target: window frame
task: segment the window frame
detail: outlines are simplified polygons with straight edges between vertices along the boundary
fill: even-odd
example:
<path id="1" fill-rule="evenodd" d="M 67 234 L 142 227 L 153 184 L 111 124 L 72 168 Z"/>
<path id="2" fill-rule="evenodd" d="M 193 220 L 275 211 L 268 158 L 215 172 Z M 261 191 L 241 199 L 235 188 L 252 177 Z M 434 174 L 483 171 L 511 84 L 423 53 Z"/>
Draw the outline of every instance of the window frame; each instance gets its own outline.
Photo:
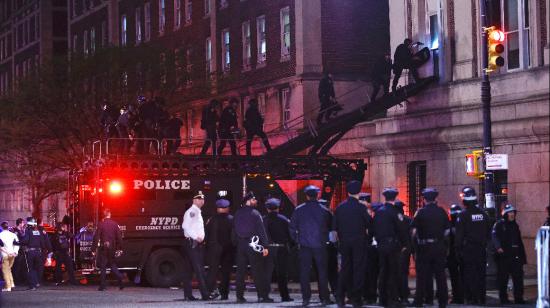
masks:
<path id="1" fill-rule="evenodd" d="M 530 40 L 529 36 L 531 31 L 530 21 L 526 19 L 526 9 L 529 14 L 529 7 L 526 7 L 526 0 L 517 0 L 517 20 L 518 28 L 512 31 L 508 31 L 506 6 L 508 2 L 507 0 L 500 0 L 500 15 L 501 27 L 505 34 L 505 42 L 504 40 L 505 49 L 504 53 L 505 63 L 504 70 L 507 72 L 511 72 L 523 70 L 530 68 L 531 64 L 530 45 Z M 510 43 L 509 37 L 510 33 L 517 33 L 518 37 L 518 67 L 510 68 L 510 49 L 509 51 Z M 525 27 L 527 21 L 528 26 Z"/>
<path id="2" fill-rule="evenodd" d="M 177 30 L 180 28 L 181 28 L 182 22 L 182 0 L 174 0 L 174 29 Z"/>
<path id="3" fill-rule="evenodd" d="M 121 46 L 126 46 L 127 44 L 127 16 L 124 14 L 122 14 L 120 20 L 121 20 L 120 25 L 120 42 Z"/>
<path id="4" fill-rule="evenodd" d="M 281 46 L 281 61 L 285 61 L 290 59 L 291 53 L 292 44 L 291 29 L 291 20 L 290 7 L 288 6 L 280 9 L 280 24 Z M 286 25 L 284 21 L 285 13 L 288 17 L 288 33 L 285 28 Z M 286 39 L 288 36 L 288 46 L 286 46 Z"/>
<path id="5" fill-rule="evenodd" d="M 250 20 L 246 20 L 248 21 L 244 21 L 241 25 L 242 43 L 243 66 L 243 71 L 247 71 L 251 69 L 252 61 L 252 52 L 251 29 L 251 25 Z"/>
<path id="6" fill-rule="evenodd" d="M 205 49 L 206 71 L 207 77 L 211 74 L 213 73 L 212 60 L 212 45 L 211 38 L 209 37 L 207 37 L 205 41 Z"/>
<path id="7" fill-rule="evenodd" d="M 146 42 L 150 41 L 151 37 L 152 30 L 151 27 L 152 22 L 151 21 L 151 3 L 147 1 L 144 5 L 144 41 Z"/>
<path id="8" fill-rule="evenodd" d="M 192 18 L 193 4 L 192 0 L 185 0 L 185 24 L 186 26 L 192 24 Z"/>
<path id="9" fill-rule="evenodd" d="M 230 33 L 229 28 L 226 28 L 221 31 L 221 47 L 222 53 L 221 51 L 222 57 L 222 70 L 224 73 L 228 73 L 230 71 L 231 65 L 230 41 Z"/>
<path id="10" fill-rule="evenodd" d="M 136 45 L 138 45 L 142 42 L 143 38 L 143 32 L 141 24 L 141 7 L 137 7 L 135 10 L 135 41 Z"/>
<path id="11" fill-rule="evenodd" d="M 165 31 L 166 21 L 166 0 L 158 0 L 158 28 L 159 36 L 160 36 L 164 35 Z"/>
<path id="12" fill-rule="evenodd" d="M 266 19 L 265 15 L 261 15 L 256 18 L 256 27 L 257 49 L 257 67 L 262 67 L 266 65 L 267 59 L 267 41 L 266 37 L 267 33 L 266 28 Z M 264 52 L 262 52 L 262 47 L 264 47 Z"/>
<path id="13" fill-rule="evenodd" d="M 291 119 L 290 93 L 290 87 L 285 87 L 281 89 L 280 88 L 279 94 L 280 92 L 281 114 L 281 121 L 283 128 L 288 129 L 288 125 Z"/>

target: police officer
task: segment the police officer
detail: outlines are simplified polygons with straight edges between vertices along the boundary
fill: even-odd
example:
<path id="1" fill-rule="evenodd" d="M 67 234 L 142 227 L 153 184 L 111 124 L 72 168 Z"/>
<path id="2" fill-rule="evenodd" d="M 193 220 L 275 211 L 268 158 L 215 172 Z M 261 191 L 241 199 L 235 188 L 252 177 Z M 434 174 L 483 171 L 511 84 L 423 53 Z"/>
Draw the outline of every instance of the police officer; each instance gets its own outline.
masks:
<path id="1" fill-rule="evenodd" d="M 231 98 L 228 106 L 224 108 L 221 114 L 219 125 L 219 131 L 221 140 L 217 152 L 220 156 L 222 154 L 227 142 L 229 143 L 231 150 L 232 155 L 237 155 L 237 151 L 234 132 L 237 130 L 238 126 L 237 114 L 238 100 L 234 98 Z"/>
<path id="2" fill-rule="evenodd" d="M 319 83 L 318 91 L 318 95 L 320 103 L 320 108 L 319 113 L 317 119 L 317 125 L 320 126 L 324 121 L 328 122 L 333 115 L 342 110 L 342 107 L 337 103 L 335 95 L 334 84 L 332 76 L 328 71 L 324 71 L 321 79 Z"/>
<path id="3" fill-rule="evenodd" d="M 114 273 L 118 281 L 119 288 L 121 291 L 124 287 L 122 279 L 123 277 L 119 271 L 116 262 L 116 257 L 120 256 L 122 252 L 122 238 L 120 229 L 117 222 L 111 219 L 111 211 L 107 208 L 103 210 L 104 219 L 99 224 L 92 243 L 92 253 L 95 253 L 97 248 L 97 262 L 99 265 L 100 271 L 100 284 L 99 291 L 106 291 L 106 271 L 107 265 L 109 265 L 112 273 Z"/>
<path id="4" fill-rule="evenodd" d="M 230 208 L 230 203 L 227 199 L 221 198 L 216 201 L 217 214 L 209 219 L 206 224 L 206 237 L 207 263 L 209 268 L 207 278 L 207 284 L 209 292 L 215 292 L 216 288 L 216 280 L 221 267 L 221 279 L 218 288 L 222 300 L 227 300 L 228 298 L 230 277 L 233 263 L 234 254 L 235 250 L 231 239 L 231 235 L 233 231 L 233 216 L 229 214 Z"/>
<path id="5" fill-rule="evenodd" d="M 75 236 L 76 243 L 79 248 L 79 258 L 81 262 L 81 266 L 88 268 L 90 267 L 93 259 L 92 252 L 92 248 L 94 233 L 94 225 L 92 221 L 89 221 L 85 227 L 81 228 L 79 233 Z"/>
<path id="6" fill-rule="evenodd" d="M 78 284 L 75 278 L 73 265 L 73 261 L 69 254 L 70 241 L 73 237 L 72 234 L 67 231 L 67 224 L 58 224 L 56 227 L 56 231 L 53 236 L 52 241 L 53 252 L 56 260 L 55 275 L 56 286 L 61 285 L 63 281 L 62 276 L 61 266 L 64 265 L 67 272 L 69 276 L 69 282 L 74 285 Z"/>
<path id="7" fill-rule="evenodd" d="M 337 294 L 338 284 L 338 245 L 337 236 L 335 231 L 329 231 L 329 237 L 326 243 L 327 255 L 327 276 L 331 294 L 336 298 Z M 318 199 L 319 204 L 328 209 L 329 207 L 328 200 L 322 199 Z M 333 221 L 333 215 L 330 211 L 331 221 Z"/>
<path id="8" fill-rule="evenodd" d="M 212 147 L 212 152 L 214 156 L 217 155 L 217 149 L 216 145 L 217 139 L 217 127 L 219 120 L 218 109 L 220 105 L 219 101 L 215 100 L 211 100 L 208 106 L 204 107 L 202 112 L 201 125 L 201 129 L 205 130 L 206 134 L 206 138 L 201 151 L 200 155 L 205 155 L 211 145 Z"/>
<path id="9" fill-rule="evenodd" d="M 42 237 L 44 238 L 44 242 L 46 246 L 41 252 L 42 261 L 39 266 L 38 273 L 37 278 L 38 276 L 38 286 L 43 283 L 44 273 L 45 264 L 48 254 L 53 251 L 52 245 L 48 234 L 45 229 L 43 225 L 43 222 L 41 218 L 37 218 L 37 224 L 38 224 L 37 228 L 40 232 Z"/>
<path id="10" fill-rule="evenodd" d="M 450 231 L 450 223 L 446 211 L 437 205 L 436 199 L 438 195 L 438 191 L 434 188 L 429 187 L 422 190 L 422 194 L 425 206 L 416 212 L 413 222 L 413 233 L 416 233 L 417 247 L 416 256 L 417 280 L 416 285 L 421 287 L 417 288 L 413 305 L 417 307 L 422 307 L 424 302 L 424 293 L 427 279 L 430 275 L 432 271 L 436 280 L 439 307 L 446 307 L 448 298 L 445 271 L 446 247 L 446 238 Z"/>
<path id="11" fill-rule="evenodd" d="M 394 63 L 393 68 L 394 74 L 394 78 L 392 86 L 392 91 L 395 92 L 400 78 L 402 73 L 403 69 L 409 69 L 409 70 L 416 82 L 418 82 L 420 79 L 412 51 L 412 39 L 406 38 L 402 44 L 398 45 L 395 51 L 394 56 Z"/>
<path id="12" fill-rule="evenodd" d="M 378 263 L 378 257 L 377 244 L 374 238 L 373 231 L 367 236 L 366 253 L 367 256 L 366 261 L 366 266 L 365 271 L 366 275 L 365 280 L 365 285 L 364 289 L 363 294 L 364 301 L 368 304 L 372 304 L 376 302 L 377 297 Z M 374 216 L 374 208 L 372 202 L 370 193 L 359 193 L 359 202 L 366 207 L 368 213 L 371 218 L 375 217 Z"/>
<path id="13" fill-rule="evenodd" d="M 205 197 L 201 191 L 199 191 L 193 198 L 191 207 L 185 212 L 182 225 L 182 229 L 184 233 L 185 238 L 183 246 L 185 253 L 196 276 L 198 282 L 202 300 L 209 300 L 217 297 L 217 294 L 209 294 L 205 278 L 202 254 L 201 245 L 205 238 L 205 232 L 201 209 L 204 205 L 205 201 Z M 191 281 L 192 277 L 191 273 L 186 273 L 184 280 L 184 291 L 186 299 L 191 300 L 195 299 L 192 295 Z"/>
<path id="14" fill-rule="evenodd" d="M 39 285 L 39 280 L 38 275 L 42 261 L 42 249 L 47 249 L 47 246 L 45 242 L 45 238 L 41 235 L 43 234 L 38 230 L 36 219 L 29 217 L 27 220 L 27 228 L 24 236 L 20 243 L 26 247 L 25 251 L 26 263 L 28 267 L 28 275 L 27 279 L 29 284 L 29 290 L 36 290 Z"/>
<path id="15" fill-rule="evenodd" d="M 303 301 L 303 306 L 309 306 L 311 297 L 310 278 L 310 273 L 312 265 L 312 261 L 314 261 L 318 270 L 319 295 L 322 305 L 333 304 L 329 296 L 327 274 L 327 257 L 326 242 L 328 238 L 331 227 L 331 218 L 330 211 L 326 208 L 320 205 L 317 200 L 320 189 L 312 184 L 303 189 L 308 201 L 296 207 L 292 215 L 289 226 L 290 234 L 293 239 L 299 246 L 300 282 Z"/>
<path id="16" fill-rule="evenodd" d="M 359 194 L 361 187 L 361 182 L 353 180 L 347 183 L 346 187 L 348 195 L 348 199 L 340 204 L 337 208 L 334 216 L 333 227 L 337 234 L 339 241 L 339 251 L 342 257 L 342 263 L 338 281 L 337 302 L 340 307 L 345 307 L 345 298 L 346 290 L 354 307 L 362 307 L 362 291 L 364 286 L 367 237 L 372 230 L 372 219 L 368 214 L 366 207 L 358 202 Z"/>
<path id="17" fill-rule="evenodd" d="M 277 198 L 269 198 L 265 203 L 268 213 L 263 219 L 265 228 L 269 239 L 269 252 L 270 250 L 269 263 L 272 269 L 268 271 L 268 283 L 271 282 L 272 273 L 275 272 L 277 279 L 277 283 L 282 302 L 289 302 L 294 300 L 290 298 L 287 284 L 288 282 L 288 269 L 289 247 L 291 243 L 291 238 L 289 232 L 289 219 L 281 214 L 279 214 L 279 211 L 281 200 Z"/>
<path id="18" fill-rule="evenodd" d="M 262 140 L 265 147 L 267 151 L 271 151 L 271 147 L 268 138 L 263 129 L 264 120 L 258 108 L 258 101 L 255 99 L 251 99 L 249 102 L 249 106 L 245 114 L 244 126 L 246 131 L 246 152 L 248 157 L 252 155 L 251 147 L 252 141 L 255 135 L 259 136 Z"/>
<path id="19" fill-rule="evenodd" d="M 456 304 L 464 304 L 464 296 L 462 284 L 463 274 L 463 267 L 456 253 L 455 247 L 456 227 L 456 223 L 458 215 L 463 209 L 457 204 L 452 204 L 450 208 L 451 226 L 449 238 L 449 254 L 447 258 L 447 269 L 448 267 L 451 282 L 452 294 L 452 298 L 451 303 Z"/>
<path id="20" fill-rule="evenodd" d="M 12 274 L 14 278 L 14 282 L 17 286 L 25 283 L 27 278 L 28 272 L 28 268 L 26 260 L 26 256 L 25 251 L 26 247 L 21 245 L 19 249 L 18 255 L 16 257 L 14 261 L 14 265 L 12 268 Z M 16 221 L 16 225 L 14 231 L 17 236 L 19 244 L 22 241 L 26 232 L 26 225 L 25 227 L 26 221 L 22 218 L 18 218 Z"/>
<path id="21" fill-rule="evenodd" d="M 180 146 L 181 142 L 181 136 L 180 131 L 183 124 L 182 120 L 176 116 L 171 116 L 169 120 L 165 123 L 163 135 L 167 138 L 167 154 L 175 154 Z"/>
<path id="22" fill-rule="evenodd" d="M 478 207 L 476 191 L 471 187 L 467 186 L 462 189 L 463 202 L 465 209 L 458 216 L 456 226 L 455 250 L 463 262 L 464 268 L 464 282 L 466 299 L 469 304 L 485 304 L 485 297 L 486 289 L 485 282 L 487 257 L 486 252 L 486 247 L 490 232 L 490 228 L 488 215 L 484 211 Z"/>
<path id="23" fill-rule="evenodd" d="M 395 305 L 398 298 L 398 291 L 397 287 L 399 279 L 399 255 L 402 248 L 406 246 L 407 236 L 403 231 L 400 223 L 404 220 L 403 215 L 398 212 L 394 204 L 398 193 L 397 188 L 384 188 L 383 193 L 386 200 L 383 206 L 378 209 L 374 217 L 374 235 L 377 242 L 379 258 L 379 265 L 380 269 L 379 276 L 379 300 L 381 305 Z"/>
<path id="24" fill-rule="evenodd" d="M 392 63 L 390 54 L 385 54 L 383 58 L 376 61 L 373 70 L 372 75 L 373 91 L 371 95 L 371 102 L 375 101 L 381 87 L 385 96 L 389 93 L 389 86 L 391 77 Z"/>
<path id="25" fill-rule="evenodd" d="M 403 220 L 399 222 L 403 231 L 407 236 L 406 239 L 406 243 L 405 248 L 401 250 L 399 258 L 399 275 L 398 292 L 400 299 L 403 304 L 408 304 L 408 298 L 410 294 L 410 290 L 408 286 L 408 279 L 410 263 L 410 258 L 412 250 L 411 238 L 412 226 L 412 219 L 408 216 L 404 214 L 404 208 L 405 204 L 401 201 L 397 200 L 395 203 L 396 208 L 401 215 L 403 215 Z"/>
<path id="26" fill-rule="evenodd" d="M 248 192 L 243 199 L 244 206 L 235 213 L 234 224 L 234 233 L 237 246 L 237 262 L 236 283 L 237 303 L 243 303 L 247 301 L 244 297 L 245 285 L 245 277 L 248 262 L 251 268 L 252 274 L 258 295 L 258 301 L 261 303 L 272 303 L 273 299 L 269 298 L 269 287 L 266 283 L 267 279 L 265 277 L 264 258 L 269 255 L 269 251 L 268 247 L 269 241 L 266 233 L 261 214 L 255 208 L 257 205 L 257 201 L 253 192 Z"/>
<path id="27" fill-rule="evenodd" d="M 497 277 L 499 292 L 499 296 L 501 304 L 510 304 L 507 293 L 507 288 L 509 276 L 512 276 L 514 296 L 514 300 L 515 304 L 525 304 L 523 297 L 523 265 L 526 264 L 526 258 L 525 249 L 523 244 L 520 230 L 516 220 L 516 208 L 511 204 L 506 204 L 502 212 L 502 218 L 494 225 L 492 233 L 492 241 L 496 251 L 495 258 L 497 266 Z"/>

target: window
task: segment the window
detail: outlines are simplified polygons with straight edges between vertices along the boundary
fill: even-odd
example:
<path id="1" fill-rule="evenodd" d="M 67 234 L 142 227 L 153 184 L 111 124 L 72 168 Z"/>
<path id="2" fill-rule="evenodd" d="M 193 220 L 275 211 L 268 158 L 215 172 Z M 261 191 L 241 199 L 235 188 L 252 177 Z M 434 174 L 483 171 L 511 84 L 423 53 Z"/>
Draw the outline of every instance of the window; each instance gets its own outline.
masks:
<path id="1" fill-rule="evenodd" d="M 291 113 L 290 112 L 290 88 L 283 88 L 281 91 L 281 96 L 280 94 L 281 100 L 281 110 L 283 126 L 284 128 L 288 128 L 288 124 L 290 120 Z"/>
<path id="2" fill-rule="evenodd" d="M 406 215 L 413 216 L 417 209 L 422 208 L 422 200 L 421 191 L 427 186 L 426 161 L 416 161 L 408 163 L 407 168 L 407 174 L 408 200 L 409 208 L 404 210 Z"/>
<path id="3" fill-rule="evenodd" d="M 280 10 L 281 37 L 281 60 L 285 60 L 290 58 L 291 36 L 290 27 L 290 11 L 289 7 L 286 7 Z"/>
<path id="4" fill-rule="evenodd" d="M 160 56 L 159 62 L 160 72 L 160 80 L 161 84 L 166 84 L 167 82 L 167 74 L 166 57 L 165 53 L 161 53 Z"/>
<path id="5" fill-rule="evenodd" d="M 85 56 L 87 56 L 89 51 L 88 48 L 88 31 L 85 30 L 83 33 L 83 51 Z"/>
<path id="6" fill-rule="evenodd" d="M 529 19 L 529 0 L 500 0 L 490 2 L 490 17 L 491 25 L 495 25 L 505 32 L 506 38 L 504 42 L 505 46 L 505 53 L 504 57 L 506 62 L 505 66 L 507 70 L 511 70 L 528 68 L 530 64 L 529 45 L 530 44 L 529 37 L 530 28 Z"/>
<path id="7" fill-rule="evenodd" d="M 192 0 L 185 0 L 185 23 L 187 24 L 191 24 L 192 20 Z"/>
<path id="8" fill-rule="evenodd" d="M 181 25 L 182 18 L 181 3 L 182 0 L 174 0 L 174 27 L 175 29 L 179 29 Z"/>
<path id="9" fill-rule="evenodd" d="M 205 16 L 209 16 L 210 15 L 211 5 L 211 1 L 209 0 L 204 0 L 204 14 Z"/>
<path id="10" fill-rule="evenodd" d="M 127 40 L 127 22 L 126 15 L 122 15 L 121 18 L 121 28 L 120 41 L 122 46 L 126 46 Z"/>
<path id="11" fill-rule="evenodd" d="M 136 45 L 142 42 L 142 35 L 141 16 L 141 8 L 137 7 L 135 11 L 135 39 Z"/>
<path id="12" fill-rule="evenodd" d="M 151 6 L 149 2 L 146 2 L 144 6 L 144 39 L 145 41 L 149 41 L 151 37 Z"/>
<path id="13" fill-rule="evenodd" d="M 230 69 L 230 34 L 229 29 L 223 29 L 222 32 L 221 43 L 222 41 L 222 70 L 227 73 Z"/>
<path id="14" fill-rule="evenodd" d="M 165 10 L 166 12 L 165 5 L 165 0 L 159 0 L 159 33 L 162 35 L 164 33 L 165 27 L 165 21 L 166 23 L 165 16 Z"/>
<path id="15" fill-rule="evenodd" d="M 70 2 L 72 2 L 72 16 L 75 17 L 77 16 L 76 5 L 76 1 L 78 0 L 74 0 Z"/>
<path id="16" fill-rule="evenodd" d="M 186 83 L 189 88 L 192 84 L 192 78 L 191 78 L 193 66 L 192 61 L 192 53 L 191 49 L 187 49 L 186 52 Z"/>
<path id="17" fill-rule="evenodd" d="M 249 70 L 251 65 L 251 36 L 250 21 L 245 21 L 242 25 L 242 40 L 243 40 L 242 44 L 243 50 L 242 49 L 243 59 L 243 70 Z"/>
<path id="18" fill-rule="evenodd" d="M 209 36 L 206 40 L 205 48 L 206 60 L 206 72 L 208 76 L 211 72 L 212 74 L 212 49 L 211 40 Z"/>
<path id="19" fill-rule="evenodd" d="M 223 9 L 228 8 L 229 4 L 229 1 L 227 0 L 220 0 L 220 9 Z"/>
<path id="20" fill-rule="evenodd" d="M 102 21 L 101 24 L 101 34 L 100 43 L 101 47 L 103 47 L 107 46 L 107 36 L 106 21 Z"/>
<path id="21" fill-rule="evenodd" d="M 96 40 L 95 29 L 93 26 L 90 30 L 90 50 L 91 54 L 94 54 L 96 49 Z"/>
<path id="22" fill-rule="evenodd" d="M 186 111 L 186 125 L 188 141 L 189 143 L 192 142 L 193 137 L 194 133 L 193 126 L 193 111 L 194 110 L 190 109 Z"/>
<path id="23" fill-rule="evenodd" d="M 76 53 L 77 51 L 78 36 L 75 34 L 73 37 L 72 45 L 72 49 L 73 53 Z"/>
<path id="24" fill-rule="evenodd" d="M 266 60 L 266 25 L 265 16 L 261 16 L 257 17 L 256 23 L 257 29 L 257 63 L 260 65 L 265 64 Z"/>
<path id="25" fill-rule="evenodd" d="M 434 14 L 429 16 L 429 30 L 430 40 L 429 44 L 430 44 L 429 48 L 433 50 L 439 48 L 439 26 L 438 15 Z"/>

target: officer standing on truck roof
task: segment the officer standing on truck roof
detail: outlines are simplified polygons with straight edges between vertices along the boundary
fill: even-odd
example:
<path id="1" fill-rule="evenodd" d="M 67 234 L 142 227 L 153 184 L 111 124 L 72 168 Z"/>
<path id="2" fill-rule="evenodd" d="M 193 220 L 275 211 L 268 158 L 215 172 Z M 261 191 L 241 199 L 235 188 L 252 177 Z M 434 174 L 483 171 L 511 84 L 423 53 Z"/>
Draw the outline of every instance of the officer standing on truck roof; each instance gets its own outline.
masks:
<path id="1" fill-rule="evenodd" d="M 229 285 L 235 250 L 231 238 L 234 217 L 229 214 L 230 208 L 230 202 L 223 198 L 216 201 L 217 214 L 208 220 L 206 224 L 206 241 L 208 272 L 207 279 L 208 291 L 213 292 L 218 289 L 221 296 L 221 300 L 228 300 Z M 220 270 L 219 267 L 221 267 L 221 279 L 218 288 L 216 286 L 217 275 Z"/>
<path id="2" fill-rule="evenodd" d="M 122 237 L 118 223 L 111 219 L 111 211 L 107 208 L 103 210 L 104 218 L 98 225 L 97 231 L 96 231 L 92 245 L 92 253 L 95 253 L 97 247 L 97 262 L 101 271 L 100 278 L 101 279 L 100 284 L 99 291 L 106 291 L 106 268 L 109 264 L 112 273 L 114 273 L 118 281 L 119 288 L 121 291 L 124 287 L 122 279 L 123 277 L 118 269 L 115 258 L 121 255 L 122 251 Z"/>
<path id="3" fill-rule="evenodd" d="M 237 262 L 236 283 L 237 303 L 243 303 L 247 301 L 244 297 L 245 285 L 245 276 L 248 262 L 250 265 L 252 274 L 258 295 L 258 302 L 263 303 L 272 303 L 273 299 L 269 298 L 269 286 L 266 284 L 265 271 L 263 259 L 269 255 L 268 245 L 269 243 L 261 215 L 255 208 L 257 205 L 257 201 L 253 192 L 248 192 L 243 199 L 244 206 L 235 213 L 234 223 L 234 235 L 237 245 Z"/>
<path id="4" fill-rule="evenodd" d="M 202 300 L 210 300 L 218 296 L 208 292 L 205 278 L 202 254 L 201 243 L 203 243 L 205 236 L 204 222 L 201 213 L 201 209 L 205 202 L 205 196 L 200 190 L 198 193 L 193 197 L 192 206 L 185 212 L 182 225 L 185 237 L 184 246 L 183 244 L 184 250 L 195 274 L 198 282 Z M 185 275 L 184 280 L 184 288 L 185 298 L 188 300 L 195 300 L 192 294 L 192 289 L 191 284 L 192 276 L 190 273 Z"/>

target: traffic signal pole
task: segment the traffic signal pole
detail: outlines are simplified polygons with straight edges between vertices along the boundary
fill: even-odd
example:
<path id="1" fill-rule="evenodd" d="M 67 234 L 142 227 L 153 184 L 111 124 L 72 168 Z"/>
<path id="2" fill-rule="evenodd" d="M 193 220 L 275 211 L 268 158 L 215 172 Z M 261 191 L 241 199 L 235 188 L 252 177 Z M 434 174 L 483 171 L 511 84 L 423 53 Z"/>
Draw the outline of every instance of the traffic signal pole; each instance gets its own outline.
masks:
<path id="1" fill-rule="evenodd" d="M 491 114 L 490 108 L 491 98 L 491 89 L 488 69 L 489 65 L 488 52 L 488 33 L 486 30 L 487 26 L 487 11 L 486 0 L 480 0 L 480 11 L 482 35 L 481 39 L 482 71 L 481 96 L 483 115 L 483 147 L 484 159 L 486 159 L 487 155 L 492 153 Z M 484 167 L 484 183 L 485 207 L 493 218 L 495 217 L 495 213 L 494 180 L 493 172 Z"/>

